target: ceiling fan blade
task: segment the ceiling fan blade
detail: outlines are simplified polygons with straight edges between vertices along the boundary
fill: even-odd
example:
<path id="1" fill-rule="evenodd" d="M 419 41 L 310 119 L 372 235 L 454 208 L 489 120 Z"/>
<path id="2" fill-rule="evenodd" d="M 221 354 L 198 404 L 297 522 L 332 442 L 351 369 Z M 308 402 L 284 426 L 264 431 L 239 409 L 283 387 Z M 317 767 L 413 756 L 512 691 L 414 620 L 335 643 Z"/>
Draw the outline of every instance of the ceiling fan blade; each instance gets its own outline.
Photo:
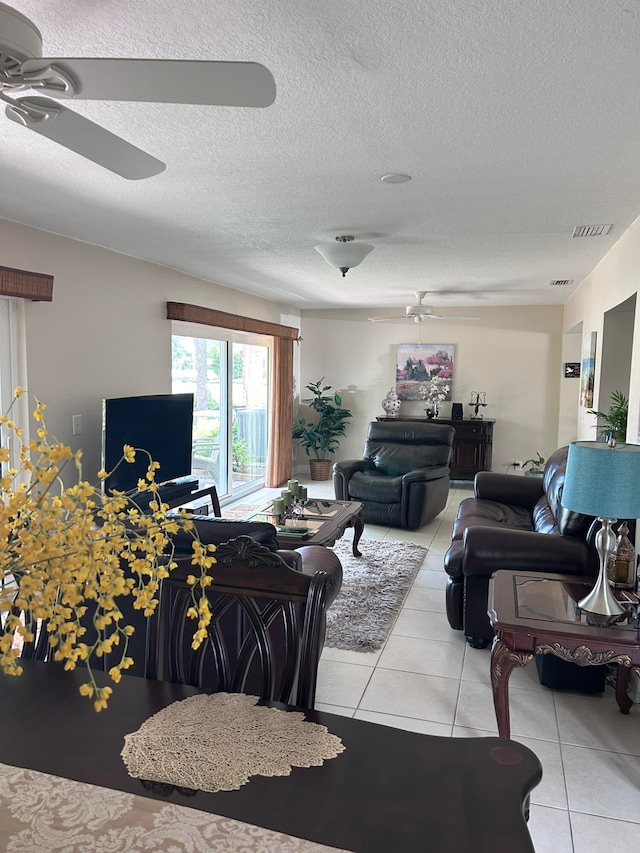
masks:
<path id="1" fill-rule="evenodd" d="M 477 320 L 481 319 L 477 316 L 467 315 L 440 315 L 430 314 L 425 316 L 426 319 L 447 320 Z"/>
<path id="2" fill-rule="evenodd" d="M 394 315 L 396 316 L 376 317 L 370 317 L 367 319 L 371 322 L 380 322 L 400 320 L 405 320 L 409 318 L 405 315 Z"/>
<path id="3" fill-rule="evenodd" d="M 28 128 L 125 178 L 133 180 L 147 178 L 160 173 L 166 168 L 164 163 L 89 120 L 60 104 L 47 98 L 35 97 L 15 98 L 6 108 L 6 114 L 9 119 Z"/>
<path id="4" fill-rule="evenodd" d="M 22 74 L 40 90 L 55 97 L 76 97 L 81 99 L 255 107 L 265 107 L 274 102 L 276 94 L 275 81 L 270 71 L 259 63 L 245 62 L 93 58 L 38 58 L 25 61 L 22 66 Z M 73 84 L 69 90 L 63 83 L 64 75 L 68 76 Z M 62 69 L 62 80 L 56 81 L 55 68 Z M 50 87 L 42 80 L 42 76 L 51 81 Z M 51 66 L 55 66 L 51 74 L 45 72 Z"/>

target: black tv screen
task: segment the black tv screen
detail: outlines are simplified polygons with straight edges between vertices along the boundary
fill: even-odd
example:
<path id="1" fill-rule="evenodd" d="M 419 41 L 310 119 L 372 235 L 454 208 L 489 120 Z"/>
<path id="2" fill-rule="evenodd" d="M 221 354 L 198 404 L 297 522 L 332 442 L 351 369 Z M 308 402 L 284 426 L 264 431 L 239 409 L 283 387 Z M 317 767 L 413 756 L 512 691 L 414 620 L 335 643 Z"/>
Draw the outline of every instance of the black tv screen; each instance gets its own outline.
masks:
<path id="1" fill-rule="evenodd" d="M 102 449 L 102 467 L 111 473 L 121 458 L 125 444 L 148 451 L 160 467 L 156 472 L 156 481 L 160 483 L 190 475 L 192 463 L 193 393 L 136 396 L 107 399 L 103 400 Z M 136 489 L 138 480 L 145 477 L 149 461 L 147 454 L 138 452 L 134 463 L 123 462 L 105 481 L 105 490 L 131 491 Z"/>

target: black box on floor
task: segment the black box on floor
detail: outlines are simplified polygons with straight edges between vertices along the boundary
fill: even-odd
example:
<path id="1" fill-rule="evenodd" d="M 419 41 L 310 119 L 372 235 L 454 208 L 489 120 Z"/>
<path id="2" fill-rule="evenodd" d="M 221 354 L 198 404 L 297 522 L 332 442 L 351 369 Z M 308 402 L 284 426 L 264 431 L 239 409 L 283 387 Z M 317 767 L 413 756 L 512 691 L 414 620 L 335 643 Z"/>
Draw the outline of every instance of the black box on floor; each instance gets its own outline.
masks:
<path id="1" fill-rule="evenodd" d="M 604 692 L 607 669 L 607 665 L 595 666 L 580 666 L 549 654 L 535 654 L 535 660 L 538 671 L 540 683 L 545 686 L 555 689 L 565 689 L 588 694 Z"/>

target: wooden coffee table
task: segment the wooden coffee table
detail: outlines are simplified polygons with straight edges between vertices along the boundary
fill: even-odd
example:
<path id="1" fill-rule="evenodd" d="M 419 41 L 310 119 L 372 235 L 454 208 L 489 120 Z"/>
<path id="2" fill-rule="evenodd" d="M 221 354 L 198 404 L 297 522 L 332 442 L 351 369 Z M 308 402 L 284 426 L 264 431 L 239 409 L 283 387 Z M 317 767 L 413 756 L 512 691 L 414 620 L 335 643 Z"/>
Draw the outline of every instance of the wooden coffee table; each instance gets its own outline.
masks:
<path id="1" fill-rule="evenodd" d="M 550 654 L 582 666 L 618 664 L 616 699 L 621 712 L 627 714 L 632 706 L 627 690 L 631 667 L 640 672 L 640 642 L 637 597 L 616 592 L 622 600 L 629 599 L 629 619 L 606 628 L 592 626 L 587 623 L 587 614 L 576 604 L 593 587 L 593 579 L 569 575 L 501 570 L 492 575 L 489 586 L 489 618 L 496 632 L 491 654 L 491 681 L 499 735 L 506 738 L 510 736 L 508 681 L 513 668 L 527 665 L 535 654 Z"/>
<path id="2" fill-rule="evenodd" d="M 307 545 L 317 545 L 330 546 L 343 536 L 346 529 L 350 527 L 354 529 L 352 552 L 355 557 L 363 556 L 358 545 L 364 529 L 363 506 L 360 502 L 309 498 L 295 518 L 288 519 L 281 525 L 277 523 L 277 518 L 273 513 L 272 503 L 246 518 L 252 521 L 266 521 L 275 525 L 277 529 L 278 546 L 284 549 L 294 549 Z M 307 533 L 296 533 L 296 528 L 307 527 Z M 292 530 L 287 534 L 287 528 Z"/>

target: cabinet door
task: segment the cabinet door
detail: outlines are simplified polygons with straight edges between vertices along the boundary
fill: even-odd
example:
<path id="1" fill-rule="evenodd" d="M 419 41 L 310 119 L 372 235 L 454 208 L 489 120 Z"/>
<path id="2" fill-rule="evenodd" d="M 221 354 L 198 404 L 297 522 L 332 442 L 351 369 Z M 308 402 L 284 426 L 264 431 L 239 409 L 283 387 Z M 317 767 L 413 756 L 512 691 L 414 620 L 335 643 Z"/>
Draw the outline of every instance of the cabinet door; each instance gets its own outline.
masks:
<path id="1" fill-rule="evenodd" d="M 492 424 L 474 423 L 459 423 L 456 427 L 456 434 L 454 442 L 451 478 L 456 479 L 472 479 L 478 471 L 491 470 L 492 444 Z"/>

